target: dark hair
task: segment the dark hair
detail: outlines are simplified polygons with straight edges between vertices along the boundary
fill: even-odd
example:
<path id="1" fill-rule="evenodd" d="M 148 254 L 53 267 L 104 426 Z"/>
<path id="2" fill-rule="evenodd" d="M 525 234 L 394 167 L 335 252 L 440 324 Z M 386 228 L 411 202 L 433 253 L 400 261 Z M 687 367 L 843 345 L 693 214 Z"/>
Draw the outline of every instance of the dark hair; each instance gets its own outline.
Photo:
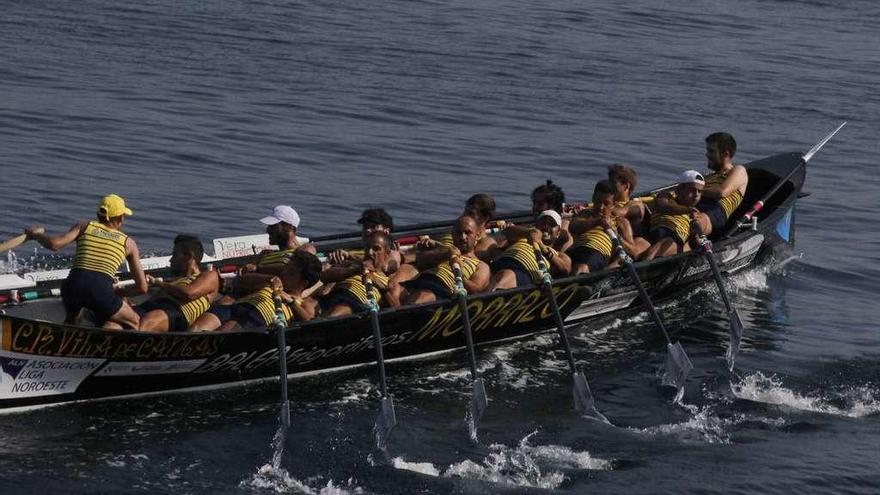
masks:
<path id="1" fill-rule="evenodd" d="M 362 225 L 368 223 L 386 226 L 389 230 L 393 230 L 393 218 L 382 208 L 375 208 L 373 209 L 367 209 L 363 211 L 357 222 Z"/>
<path id="2" fill-rule="evenodd" d="M 189 234 L 179 234 L 174 239 L 173 244 L 175 247 L 179 247 L 182 251 L 193 259 L 198 263 L 200 263 L 204 254 L 204 248 L 202 242 L 197 236 Z"/>
<path id="3" fill-rule="evenodd" d="M 608 179 L 613 183 L 615 179 L 619 179 L 630 185 L 631 190 L 634 190 L 637 185 L 637 175 L 634 169 L 624 164 L 614 164 L 608 168 Z"/>
<path id="4" fill-rule="evenodd" d="M 612 182 L 608 180 L 602 180 L 596 183 L 593 194 L 594 202 L 596 197 L 600 195 L 612 195 L 616 192 Z"/>
<path id="5" fill-rule="evenodd" d="M 491 195 L 484 193 L 479 193 L 468 198 L 465 204 L 465 214 L 472 216 L 477 216 L 484 219 L 491 219 L 496 208 L 495 202 Z"/>
<path id="6" fill-rule="evenodd" d="M 709 135 L 705 139 L 706 145 L 715 145 L 719 152 L 723 153 L 727 152 L 731 158 L 735 155 L 737 145 L 735 139 L 731 134 L 724 132 L 718 132 Z"/>
<path id="7" fill-rule="evenodd" d="M 565 194 L 561 188 L 548 179 L 545 184 L 539 186 L 534 189 L 531 194 L 531 200 L 534 203 L 539 195 L 544 195 L 547 201 L 555 211 L 561 213 L 565 202 Z"/>
<path id="8" fill-rule="evenodd" d="M 305 250 L 299 249 L 294 252 L 287 266 L 289 266 L 295 263 L 299 266 L 301 275 L 308 286 L 312 286 L 319 280 L 322 269 L 322 265 L 317 256 Z"/>

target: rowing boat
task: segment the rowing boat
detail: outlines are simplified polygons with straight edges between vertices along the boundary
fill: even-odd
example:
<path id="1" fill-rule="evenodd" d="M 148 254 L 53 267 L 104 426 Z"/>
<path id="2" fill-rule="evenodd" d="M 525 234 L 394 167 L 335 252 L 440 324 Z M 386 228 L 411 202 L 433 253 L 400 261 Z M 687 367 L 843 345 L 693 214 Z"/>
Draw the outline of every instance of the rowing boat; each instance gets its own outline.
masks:
<path id="1" fill-rule="evenodd" d="M 226 333 L 177 334 L 106 330 L 61 324 L 63 313 L 58 298 L 46 298 L 5 307 L 0 321 L 0 409 L 9 411 L 66 402 L 190 390 L 249 383 L 278 377 L 279 356 L 274 330 L 250 329 Z M 795 243 L 795 208 L 807 173 L 803 153 L 785 153 L 748 163 L 749 187 L 740 209 L 731 216 L 731 225 L 770 191 L 755 222 L 734 230 L 730 236 L 716 240 L 714 251 L 722 272 L 729 274 L 766 262 Z M 287 370 L 290 377 L 376 363 L 376 354 L 369 313 L 337 318 L 324 318 L 293 325 L 285 329 Z M 382 330 L 381 345 L 388 361 L 415 358 L 456 351 L 465 345 L 459 304 L 452 300 L 383 310 L 378 314 Z M 521 287 L 509 290 L 471 295 L 466 300 L 475 345 L 487 345 L 554 329 L 554 318 L 546 292 L 539 287 Z M 611 270 L 554 280 L 552 289 L 566 324 L 583 323 L 600 315 L 639 308 L 637 289 L 624 269 Z M 709 263 L 698 253 L 687 253 L 635 264 L 638 275 L 653 299 L 671 298 L 713 279 Z M 347 245 L 342 240 L 321 248 Z M 439 226 L 409 235 L 434 231 Z"/>

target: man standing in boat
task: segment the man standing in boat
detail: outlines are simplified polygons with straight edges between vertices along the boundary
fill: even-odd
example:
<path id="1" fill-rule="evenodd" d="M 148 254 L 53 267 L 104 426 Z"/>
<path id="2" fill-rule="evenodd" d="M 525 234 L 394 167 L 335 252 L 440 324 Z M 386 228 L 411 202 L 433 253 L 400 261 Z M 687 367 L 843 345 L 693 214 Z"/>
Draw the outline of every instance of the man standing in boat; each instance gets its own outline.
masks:
<path id="1" fill-rule="evenodd" d="M 56 252 L 75 241 L 77 246 L 73 261 L 73 267 L 61 288 L 62 299 L 66 312 L 65 323 L 74 324 L 78 322 L 80 311 L 85 308 L 94 312 L 97 324 L 110 327 L 139 328 L 140 317 L 119 294 L 133 296 L 147 293 L 148 285 L 140 261 L 139 250 L 134 240 L 121 231 L 125 216 L 133 214 L 120 196 L 112 194 L 102 198 L 97 210 L 97 220 L 79 222 L 64 234 L 52 237 L 45 234 L 42 227 L 36 226 L 26 229 L 25 233 L 28 238 L 36 241 L 46 248 Z M 126 259 L 128 261 L 130 272 L 135 282 L 134 286 L 116 291 L 113 286 L 117 270 Z"/>
<path id="2" fill-rule="evenodd" d="M 187 330 L 209 307 L 218 294 L 220 286 L 219 272 L 212 270 L 201 272 L 200 264 L 204 254 L 203 244 L 196 236 L 181 234 L 175 238 L 170 264 L 171 273 L 178 278 L 169 282 L 147 275 L 148 284 L 159 291 L 147 301 L 133 308 L 141 316 L 139 330 L 161 332 L 182 332 Z"/>

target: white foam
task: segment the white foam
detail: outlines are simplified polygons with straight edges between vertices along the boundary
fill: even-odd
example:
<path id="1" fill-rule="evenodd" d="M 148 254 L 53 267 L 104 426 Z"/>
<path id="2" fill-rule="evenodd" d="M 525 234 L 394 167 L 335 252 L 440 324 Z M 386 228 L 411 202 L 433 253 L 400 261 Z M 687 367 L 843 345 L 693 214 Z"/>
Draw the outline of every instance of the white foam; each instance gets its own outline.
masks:
<path id="1" fill-rule="evenodd" d="M 655 436 L 672 436 L 684 440 L 698 441 L 713 444 L 730 444 L 730 439 L 725 430 L 735 422 L 714 416 L 711 408 L 707 406 L 700 408 L 684 404 L 680 404 L 693 415 L 686 421 L 679 423 L 659 425 L 641 429 L 637 428 L 629 428 L 633 432 Z"/>
<path id="2" fill-rule="evenodd" d="M 781 380 L 773 376 L 766 376 L 759 372 L 750 375 L 744 376 L 740 382 L 731 384 L 732 393 L 738 398 L 775 405 L 779 405 L 806 411 L 857 418 L 880 413 L 880 400 L 876 389 L 868 385 L 850 388 L 841 393 L 824 397 L 812 397 L 799 394 L 783 386 Z M 842 400 L 848 405 L 843 408 L 832 405 L 828 402 Z"/>
<path id="3" fill-rule="evenodd" d="M 338 486 L 330 479 L 324 487 L 314 488 L 305 483 L 294 478 L 284 469 L 279 467 L 274 467 L 270 464 L 265 464 L 258 469 L 257 473 L 250 478 L 239 483 L 239 487 L 263 490 L 271 490 L 277 493 L 287 493 L 309 495 L 353 495 L 365 493 L 362 488 L 354 486 L 354 482 L 351 478 L 346 482 L 347 487 Z M 316 480 L 308 480 L 312 483 Z"/>
<path id="4" fill-rule="evenodd" d="M 610 461 L 594 458 L 587 452 L 574 451 L 567 447 L 552 445 L 531 446 L 528 440 L 538 432 L 533 432 L 522 439 L 515 448 L 500 444 L 493 444 L 488 447 L 489 453 L 480 463 L 469 459 L 453 464 L 442 470 L 437 466 L 428 462 L 410 462 L 398 457 L 392 460 L 393 467 L 412 471 L 427 475 L 450 478 L 456 477 L 530 488 L 557 489 L 567 479 L 561 469 L 599 470 L 608 470 L 612 467 Z"/>

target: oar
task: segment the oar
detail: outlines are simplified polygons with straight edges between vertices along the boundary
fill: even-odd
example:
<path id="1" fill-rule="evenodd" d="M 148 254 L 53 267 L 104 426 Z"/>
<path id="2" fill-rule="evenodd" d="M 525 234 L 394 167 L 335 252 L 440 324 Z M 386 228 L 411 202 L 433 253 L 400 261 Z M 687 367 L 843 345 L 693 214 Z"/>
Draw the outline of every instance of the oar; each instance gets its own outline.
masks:
<path id="1" fill-rule="evenodd" d="M 276 331 L 279 356 L 280 382 L 281 394 L 281 404 L 279 416 L 282 425 L 285 430 L 290 426 L 290 415 L 288 395 L 288 380 L 286 350 L 286 336 L 285 336 L 287 324 L 282 308 L 283 301 L 280 294 L 276 293 L 274 299 L 276 312 L 274 325 L 274 330 Z"/>
<path id="2" fill-rule="evenodd" d="M 23 243 L 28 239 L 26 234 L 21 234 L 11 238 L 1 243 L 0 244 L 0 252 L 7 251 L 15 248 Z"/>
<path id="3" fill-rule="evenodd" d="M 387 391 L 381 331 L 378 314 L 379 310 L 379 305 L 373 294 L 373 284 L 366 270 L 363 275 L 363 282 L 367 295 L 373 335 L 376 351 L 380 382 L 381 400 L 380 410 L 375 423 L 374 430 L 376 437 L 376 445 L 382 452 L 387 454 L 388 439 L 392 430 L 396 424 L 396 420 L 392 396 L 388 395 Z"/>
<path id="4" fill-rule="evenodd" d="M 728 237 L 733 234 L 742 227 L 749 224 L 754 216 L 762 209 L 766 201 L 767 201 L 802 168 L 806 165 L 809 160 L 839 131 L 848 123 L 843 122 L 834 130 L 827 135 L 814 146 L 807 153 L 803 155 L 803 161 L 792 169 L 786 176 L 781 179 L 768 191 L 733 225 L 724 233 L 724 237 Z"/>
<path id="5" fill-rule="evenodd" d="M 642 283 L 634 266 L 633 260 L 625 251 L 614 229 L 609 228 L 605 231 L 611 239 L 619 258 L 624 264 L 631 280 L 636 286 L 643 303 L 647 308 L 656 326 L 662 333 L 667 342 L 667 356 L 664 374 L 662 381 L 663 385 L 670 385 L 682 391 L 688 375 L 693 368 L 692 364 L 679 341 L 672 342 L 663 322 Z"/>
<path id="6" fill-rule="evenodd" d="M 464 287 L 462 273 L 458 261 L 452 263 L 452 267 L 456 281 L 458 302 L 462 318 L 463 332 L 465 336 L 473 391 L 467 416 L 470 436 L 473 441 L 477 442 L 477 430 L 478 424 L 487 407 L 488 403 L 483 381 L 477 371 L 474 346 L 467 301 L 467 291 Z"/>
<path id="7" fill-rule="evenodd" d="M 726 356 L 727 363 L 729 371 L 733 371 L 735 360 L 738 353 L 744 328 L 742 320 L 737 310 L 730 302 L 718 264 L 712 249 L 712 243 L 703 233 L 697 221 L 692 221 L 692 227 L 696 230 L 698 243 L 710 267 L 721 297 L 725 305 L 729 321 L 730 344 Z"/>
<path id="8" fill-rule="evenodd" d="M 588 383 L 584 374 L 577 368 L 565 330 L 565 327 L 552 286 L 552 281 L 547 263 L 536 242 L 533 246 L 538 264 L 542 273 L 542 287 L 549 301 L 551 309 L 554 315 L 559 336 L 565 350 L 573 380 L 573 393 L 575 409 L 581 414 L 589 416 L 609 424 L 607 418 L 598 411 Z"/>

